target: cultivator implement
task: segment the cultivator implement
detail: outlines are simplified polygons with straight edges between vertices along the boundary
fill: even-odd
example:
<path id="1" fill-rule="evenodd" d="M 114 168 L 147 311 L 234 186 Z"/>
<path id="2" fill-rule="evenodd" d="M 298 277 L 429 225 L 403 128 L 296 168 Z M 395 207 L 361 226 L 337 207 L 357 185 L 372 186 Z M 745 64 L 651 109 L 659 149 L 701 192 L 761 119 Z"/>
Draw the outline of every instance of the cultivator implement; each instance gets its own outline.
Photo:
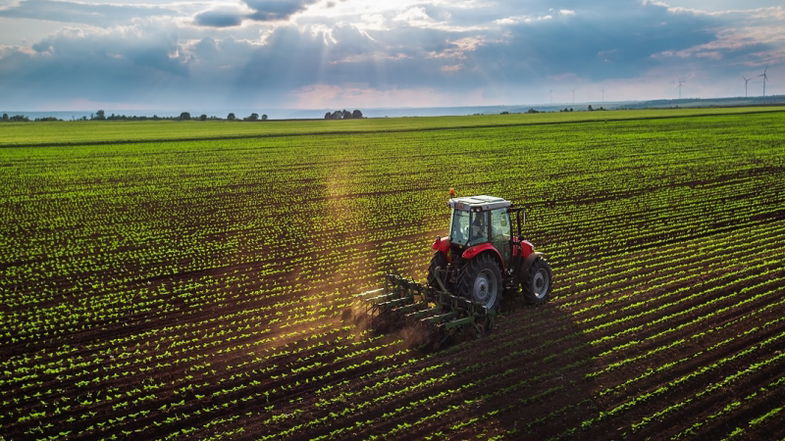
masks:
<path id="1" fill-rule="evenodd" d="M 460 334 L 484 335 L 492 329 L 496 311 L 489 311 L 481 304 L 445 291 L 426 286 L 395 274 L 388 274 L 385 278 L 385 287 L 356 295 L 365 302 L 367 312 L 371 318 L 371 327 L 381 332 L 407 327 L 413 328 L 416 336 L 413 340 L 415 346 L 436 349 L 452 338 Z"/>

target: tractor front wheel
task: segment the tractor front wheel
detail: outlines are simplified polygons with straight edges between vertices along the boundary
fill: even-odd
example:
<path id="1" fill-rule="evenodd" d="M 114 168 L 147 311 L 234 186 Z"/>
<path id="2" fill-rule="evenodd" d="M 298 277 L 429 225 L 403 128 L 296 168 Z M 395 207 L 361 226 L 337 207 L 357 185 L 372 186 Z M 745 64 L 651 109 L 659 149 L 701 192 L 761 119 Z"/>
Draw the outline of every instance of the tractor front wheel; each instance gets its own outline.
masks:
<path id="1" fill-rule="evenodd" d="M 523 280 L 521 282 L 523 295 L 530 304 L 541 304 L 546 302 L 550 296 L 552 288 L 552 273 L 551 268 L 548 262 L 542 258 L 538 258 L 532 264 Z"/>
<path id="2" fill-rule="evenodd" d="M 459 295 L 481 304 L 489 311 L 495 311 L 498 307 L 500 301 L 502 289 L 502 276 L 501 271 L 497 262 L 490 254 L 484 253 L 472 259 L 465 267 L 458 283 L 458 287 L 457 291 Z"/>

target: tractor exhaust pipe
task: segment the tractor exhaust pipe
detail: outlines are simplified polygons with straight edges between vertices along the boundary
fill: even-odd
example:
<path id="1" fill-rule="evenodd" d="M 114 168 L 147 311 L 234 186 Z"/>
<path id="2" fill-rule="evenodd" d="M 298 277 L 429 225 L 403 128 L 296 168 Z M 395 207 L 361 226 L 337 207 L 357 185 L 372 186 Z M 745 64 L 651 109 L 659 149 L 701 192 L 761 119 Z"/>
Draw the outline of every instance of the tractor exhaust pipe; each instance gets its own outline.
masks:
<path id="1" fill-rule="evenodd" d="M 519 236 L 522 237 L 522 233 L 521 212 L 523 215 L 523 224 L 525 227 L 526 219 L 526 211 L 525 207 L 520 209 L 516 210 L 516 215 L 517 231 Z"/>

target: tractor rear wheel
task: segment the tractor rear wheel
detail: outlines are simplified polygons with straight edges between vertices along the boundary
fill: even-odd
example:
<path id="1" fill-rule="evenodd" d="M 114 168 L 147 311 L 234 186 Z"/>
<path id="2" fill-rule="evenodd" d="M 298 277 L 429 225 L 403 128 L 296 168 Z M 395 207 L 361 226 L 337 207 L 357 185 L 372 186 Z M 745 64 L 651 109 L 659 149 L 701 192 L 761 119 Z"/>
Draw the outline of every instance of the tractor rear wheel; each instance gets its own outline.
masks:
<path id="1" fill-rule="evenodd" d="M 432 288 L 440 290 L 442 289 L 442 287 L 437 279 L 438 275 L 437 269 L 446 270 L 448 265 L 448 260 L 444 253 L 436 251 L 432 257 L 428 270 L 427 281 L 427 285 Z M 449 289 L 449 288 L 445 279 L 441 277 L 441 281 L 444 285 L 444 288 Z"/>
<path id="2" fill-rule="evenodd" d="M 542 258 L 538 258 L 532 264 L 523 280 L 521 282 L 523 295 L 528 302 L 532 304 L 541 304 L 546 302 L 550 296 L 552 288 L 552 273 L 551 268 L 548 262 Z"/>
<path id="3" fill-rule="evenodd" d="M 498 307 L 500 301 L 502 290 L 502 275 L 497 261 L 489 253 L 483 253 L 471 260 L 464 269 L 458 283 L 457 294 L 481 304 L 489 311 L 495 311 Z"/>

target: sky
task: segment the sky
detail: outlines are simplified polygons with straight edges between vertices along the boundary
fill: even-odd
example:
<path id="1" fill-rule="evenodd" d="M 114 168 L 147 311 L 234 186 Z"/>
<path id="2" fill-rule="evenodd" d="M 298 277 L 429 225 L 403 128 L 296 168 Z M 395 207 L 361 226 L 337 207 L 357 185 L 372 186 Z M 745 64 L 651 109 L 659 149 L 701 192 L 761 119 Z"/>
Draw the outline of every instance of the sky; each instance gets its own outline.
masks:
<path id="1" fill-rule="evenodd" d="M 176 0 L 0 0 L 0 108 L 25 110 L 146 109 L 227 108 L 294 109 L 468 106 L 599 102 L 672 98 L 745 96 L 760 96 L 763 91 L 763 70 L 767 69 L 766 95 L 785 94 L 785 7 L 781 0 L 560 0 L 432 0 L 207 0 L 195 2 Z"/>

